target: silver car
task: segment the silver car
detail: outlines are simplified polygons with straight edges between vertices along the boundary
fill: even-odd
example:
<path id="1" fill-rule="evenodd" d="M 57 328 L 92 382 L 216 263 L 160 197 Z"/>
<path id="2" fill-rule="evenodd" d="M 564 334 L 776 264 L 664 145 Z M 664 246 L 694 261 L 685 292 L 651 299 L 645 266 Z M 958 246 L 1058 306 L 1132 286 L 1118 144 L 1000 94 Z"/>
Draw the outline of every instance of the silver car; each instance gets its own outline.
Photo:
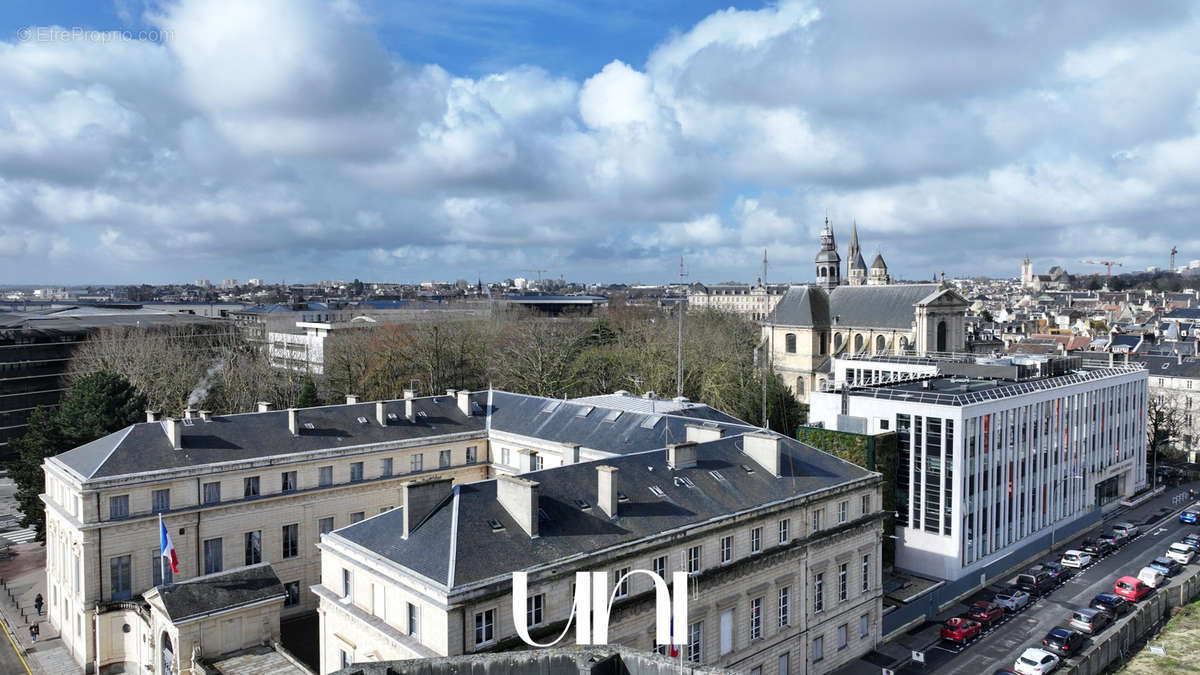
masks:
<path id="1" fill-rule="evenodd" d="M 1011 612 L 1015 612 L 1027 606 L 1031 600 L 1030 594 L 1024 591 L 1013 589 L 1006 592 L 996 594 L 993 601 L 998 604 L 1004 607 Z"/>

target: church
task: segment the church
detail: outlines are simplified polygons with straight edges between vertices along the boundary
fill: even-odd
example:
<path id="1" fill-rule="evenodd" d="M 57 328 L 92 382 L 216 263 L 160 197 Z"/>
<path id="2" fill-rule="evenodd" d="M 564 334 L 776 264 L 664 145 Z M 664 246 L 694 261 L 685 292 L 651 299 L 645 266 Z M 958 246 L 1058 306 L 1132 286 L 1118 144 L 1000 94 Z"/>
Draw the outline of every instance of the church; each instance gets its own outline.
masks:
<path id="1" fill-rule="evenodd" d="M 893 284 L 881 255 L 876 256 L 869 271 L 861 255 L 856 225 L 852 226 L 845 281 L 833 229 L 826 218 L 815 263 L 816 283 L 789 287 L 763 326 L 775 369 L 800 401 L 807 402 L 810 390 L 819 388 L 831 375 L 832 358 L 892 354 L 920 355 L 964 351 L 964 331 L 965 315 L 969 302 L 946 283 Z"/>

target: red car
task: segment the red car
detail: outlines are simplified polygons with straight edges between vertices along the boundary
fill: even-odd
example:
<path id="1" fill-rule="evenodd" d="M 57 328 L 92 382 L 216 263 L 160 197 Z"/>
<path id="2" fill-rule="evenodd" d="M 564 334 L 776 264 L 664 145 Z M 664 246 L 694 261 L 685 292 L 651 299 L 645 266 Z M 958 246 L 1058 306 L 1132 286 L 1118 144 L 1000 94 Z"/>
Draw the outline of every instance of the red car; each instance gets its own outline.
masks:
<path id="1" fill-rule="evenodd" d="M 959 617 L 948 619 L 941 629 L 941 638 L 963 644 L 978 636 L 982 629 L 982 625 L 978 622 L 973 620 Z"/>
<path id="2" fill-rule="evenodd" d="M 969 608 L 967 614 L 969 618 L 979 622 L 986 626 L 1005 618 L 1005 607 L 991 602 L 983 601 L 979 601 L 972 604 Z"/>
<path id="3" fill-rule="evenodd" d="M 1145 597 L 1151 592 L 1151 588 L 1139 579 L 1131 576 L 1123 576 L 1116 581 L 1114 585 L 1114 593 L 1119 596 L 1131 601 L 1135 602 L 1139 601 Z"/>

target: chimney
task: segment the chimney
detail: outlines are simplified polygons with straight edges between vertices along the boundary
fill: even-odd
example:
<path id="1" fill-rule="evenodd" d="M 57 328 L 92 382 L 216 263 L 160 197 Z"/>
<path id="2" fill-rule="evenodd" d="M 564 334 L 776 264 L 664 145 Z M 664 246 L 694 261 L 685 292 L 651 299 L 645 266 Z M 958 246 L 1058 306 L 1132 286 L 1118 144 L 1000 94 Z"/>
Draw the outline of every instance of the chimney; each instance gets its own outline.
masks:
<path id="1" fill-rule="evenodd" d="M 167 418 L 164 422 L 164 429 L 175 450 L 180 450 L 182 446 L 182 426 L 179 421 L 173 418 Z"/>
<path id="2" fill-rule="evenodd" d="M 264 401 L 260 401 L 256 403 L 258 412 L 270 412 L 273 404 L 270 402 Z"/>
<path id="3" fill-rule="evenodd" d="M 405 416 L 410 423 L 415 423 L 415 412 L 414 403 L 415 391 L 412 389 L 403 389 L 403 397 L 405 401 Z"/>
<path id="4" fill-rule="evenodd" d="M 496 477 L 497 500 L 531 538 L 536 538 L 538 534 L 538 520 L 539 482 L 502 474 Z"/>
<path id="5" fill-rule="evenodd" d="M 416 393 L 414 389 L 410 388 L 404 388 L 403 391 L 403 399 L 411 399 L 415 398 Z"/>
<path id="6" fill-rule="evenodd" d="M 346 404 L 351 405 L 358 404 L 359 400 L 358 396 L 354 394 L 346 394 Z"/>
<path id="7" fill-rule="evenodd" d="M 200 410 L 199 413 L 200 417 L 203 421 L 207 422 L 211 420 L 212 412 L 208 410 Z"/>
<path id="8" fill-rule="evenodd" d="M 457 401 L 457 405 L 461 413 L 465 416 L 471 416 L 472 414 L 470 396 L 470 392 L 466 390 L 461 390 L 456 393 Z"/>
<path id="9" fill-rule="evenodd" d="M 618 469 L 613 466 L 597 466 L 598 488 L 598 506 L 611 518 L 617 517 L 618 508 Z"/>
<path id="10" fill-rule="evenodd" d="M 454 479 L 448 478 L 430 478 L 403 483 L 402 488 L 403 512 L 403 537 L 407 538 L 444 500 L 446 496 L 450 494 Z"/>
<path id="11" fill-rule="evenodd" d="M 159 421 L 159 412 L 152 410 L 146 410 L 146 422 L 154 422 Z"/>
<path id="12" fill-rule="evenodd" d="M 385 401 L 376 401 L 375 412 L 376 419 L 379 425 L 386 427 L 388 422 L 386 415 L 385 405 Z"/>
<path id="13" fill-rule="evenodd" d="M 534 470 L 534 459 L 537 455 L 536 451 L 522 448 L 517 450 L 519 471 L 523 473 Z"/>
<path id="14" fill-rule="evenodd" d="M 579 444 L 569 443 L 564 443 L 564 449 L 562 452 L 563 460 L 563 464 L 578 464 L 581 460 L 581 447 Z"/>
<path id="15" fill-rule="evenodd" d="M 288 422 L 290 433 L 294 436 L 299 436 L 299 429 L 298 410 L 294 408 L 290 408 L 287 410 L 288 416 Z"/>
<path id="16" fill-rule="evenodd" d="M 717 426 L 708 426 L 697 424 L 686 424 L 686 442 L 701 443 L 718 440 L 723 437 L 724 429 Z"/>
<path id="17" fill-rule="evenodd" d="M 184 419 L 192 419 L 194 415 L 195 411 L 191 406 L 187 406 L 184 411 Z"/>
<path id="18" fill-rule="evenodd" d="M 697 444 L 692 441 L 681 443 L 677 443 L 669 444 L 667 448 L 667 462 L 671 469 L 677 469 L 694 468 L 697 464 Z"/>
<path id="19" fill-rule="evenodd" d="M 451 397 L 457 396 L 456 395 L 458 390 L 453 388 L 448 388 L 444 391 L 446 391 L 446 396 Z"/>
<path id="20" fill-rule="evenodd" d="M 772 475 L 777 477 L 780 475 L 782 442 L 781 437 L 775 434 L 759 432 L 751 432 L 743 434 L 743 452 Z"/>

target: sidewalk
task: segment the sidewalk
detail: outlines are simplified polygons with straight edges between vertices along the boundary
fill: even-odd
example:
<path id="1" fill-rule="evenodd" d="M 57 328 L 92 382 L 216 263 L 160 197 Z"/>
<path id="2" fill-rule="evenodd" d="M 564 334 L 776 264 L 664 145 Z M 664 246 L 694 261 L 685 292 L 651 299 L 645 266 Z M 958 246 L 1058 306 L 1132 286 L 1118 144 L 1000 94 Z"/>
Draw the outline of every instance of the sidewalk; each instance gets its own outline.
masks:
<path id="1" fill-rule="evenodd" d="M 45 586 L 45 548 L 36 541 L 10 546 L 12 557 L 0 562 L 0 612 L 11 629 L 15 640 L 26 662 L 34 675 L 61 675 L 80 672 L 79 668 L 71 657 L 46 615 L 47 608 L 43 606 L 43 615 L 39 617 L 34 608 L 34 598 L 40 593 L 49 604 Z M 36 645 L 30 642 L 29 627 L 33 621 L 38 621 L 40 634 Z"/>

